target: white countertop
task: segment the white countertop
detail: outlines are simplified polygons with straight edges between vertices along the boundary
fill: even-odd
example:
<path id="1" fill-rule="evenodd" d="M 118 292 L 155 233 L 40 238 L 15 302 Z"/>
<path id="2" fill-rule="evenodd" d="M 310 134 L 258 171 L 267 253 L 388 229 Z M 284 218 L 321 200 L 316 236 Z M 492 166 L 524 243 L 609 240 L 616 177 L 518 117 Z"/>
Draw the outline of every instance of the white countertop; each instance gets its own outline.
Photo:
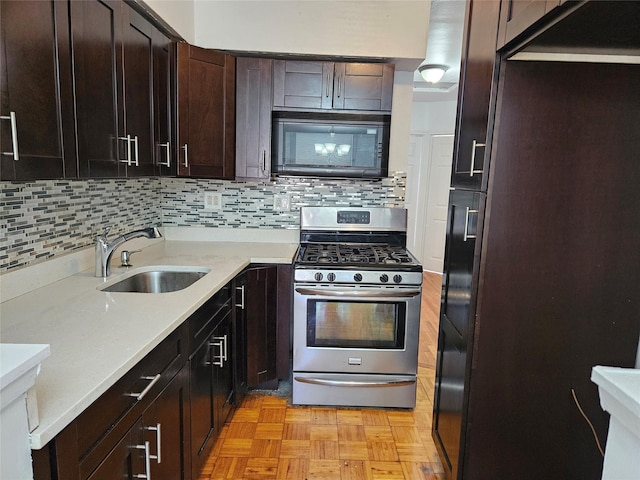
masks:
<path id="1" fill-rule="evenodd" d="M 36 381 L 40 426 L 30 434 L 32 449 L 42 448 L 94 401 L 163 340 L 213 294 L 251 263 L 291 263 L 297 247 L 295 243 L 161 241 L 143 249 L 132 257 L 133 268 L 155 265 L 172 265 L 202 267 L 212 269 L 203 278 L 184 290 L 160 294 L 108 293 L 96 289 L 107 282 L 94 276 L 93 268 L 73 275 L 0 304 L 0 339 L 3 343 L 50 344 L 51 356 L 42 362 L 42 370 Z M 127 272 L 126 268 L 116 267 L 118 258 L 115 254 L 108 283 Z"/>

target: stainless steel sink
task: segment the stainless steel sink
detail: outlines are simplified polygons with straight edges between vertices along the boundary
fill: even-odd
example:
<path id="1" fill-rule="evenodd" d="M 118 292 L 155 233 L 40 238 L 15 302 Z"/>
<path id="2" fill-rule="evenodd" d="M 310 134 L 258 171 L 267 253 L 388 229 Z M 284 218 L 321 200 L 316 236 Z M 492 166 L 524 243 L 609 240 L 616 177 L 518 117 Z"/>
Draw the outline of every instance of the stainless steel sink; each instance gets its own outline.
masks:
<path id="1" fill-rule="evenodd" d="M 209 269 L 202 269 L 198 270 L 166 269 L 153 269 L 136 273 L 117 282 L 98 289 L 107 292 L 155 293 L 164 293 L 178 291 L 187 288 L 208 273 Z"/>

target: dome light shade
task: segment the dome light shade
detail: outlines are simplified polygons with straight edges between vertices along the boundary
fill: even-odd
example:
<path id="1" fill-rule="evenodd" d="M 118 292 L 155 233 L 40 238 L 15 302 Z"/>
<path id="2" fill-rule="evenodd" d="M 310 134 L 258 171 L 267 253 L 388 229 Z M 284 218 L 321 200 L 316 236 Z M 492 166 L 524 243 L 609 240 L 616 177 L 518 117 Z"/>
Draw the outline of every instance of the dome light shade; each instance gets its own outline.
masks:
<path id="1" fill-rule="evenodd" d="M 445 65 L 426 64 L 419 66 L 418 69 L 425 81 L 433 84 L 438 83 L 442 78 L 444 74 L 448 69 L 449 67 Z"/>

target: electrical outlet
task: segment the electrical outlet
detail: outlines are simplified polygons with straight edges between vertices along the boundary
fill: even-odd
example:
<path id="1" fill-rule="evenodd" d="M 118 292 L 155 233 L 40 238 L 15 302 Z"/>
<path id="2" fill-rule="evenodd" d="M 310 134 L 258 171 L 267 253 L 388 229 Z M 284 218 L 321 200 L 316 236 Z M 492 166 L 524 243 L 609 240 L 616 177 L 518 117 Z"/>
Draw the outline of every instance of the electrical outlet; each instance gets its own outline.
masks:
<path id="1" fill-rule="evenodd" d="M 218 210 L 222 210 L 222 194 L 218 192 L 204 192 L 204 200 L 203 202 L 204 206 L 204 210 L 210 210 L 208 211 Z"/>
<path id="2" fill-rule="evenodd" d="M 274 197 L 274 204 L 273 209 L 276 211 L 290 211 L 291 205 L 291 200 L 289 194 L 275 194 Z"/>

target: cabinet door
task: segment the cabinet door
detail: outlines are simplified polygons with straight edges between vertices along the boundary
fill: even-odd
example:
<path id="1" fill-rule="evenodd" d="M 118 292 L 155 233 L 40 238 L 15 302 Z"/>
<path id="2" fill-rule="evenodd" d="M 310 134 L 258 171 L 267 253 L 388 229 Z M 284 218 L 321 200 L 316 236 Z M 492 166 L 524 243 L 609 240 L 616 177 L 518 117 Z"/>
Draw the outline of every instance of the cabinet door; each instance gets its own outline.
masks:
<path id="1" fill-rule="evenodd" d="M 334 109 L 377 111 L 391 112 L 394 70 L 394 66 L 389 64 L 353 63 L 336 63 L 334 68 L 333 105 Z"/>
<path id="2" fill-rule="evenodd" d="M 194 353 L 190 361 L 190 381 L 191 437 L 191 458 L 193 471 L 198 471 L 205 458 L 204 454 L 210 437 L 213 435 L 215 429 L 213 392 L 214 388 L 214 380 L 210 340 L 208 337 Z"/>
<path id="3" fill-rule="evenodd" d="M 78 142 L 79 176 L 88 177 L 123 176 L 126 172 L 127 142 L 121 139 L 126 138 L 124 126 L 124 105 L 122 96 L 117 93 L 124 91 L 122 67 L 123 4 L 117 0 L 89 0 L 80 2 L 75 1 L 71 2 L 71 22 L 76 94 L 76 113 Z"/>
<path id="4" fill-rule="evenodd" d="M 0 111 L 3 118 L 0 122 L 2 153 L 0 157 L 0 180 L 27 180 L 41 178 L 75 177 L 77 173 L 73 120 L 72 82 L 70 61 L 68 3 L 53 1 L 4 1 L 0 2 L 1 35 L 0 62 L 0 82 L 1 86 Z M 19 160 L 14 160 L 11 113 L 15 115 L 15 133 Z"/>
<path id="5" fill-rule="evenodd" d="M 271 116 L 272 82 L 272 59 L 238 57 L 237 62 L 236 125 L 236 179 L 254 179 L 265 180 L 270 178 L 271 154 Z"/>
<path id="6" fill-rule="evenodd" d="M 130 164 L 127 164 L 127 176 L 149 176 L 155 173 L 154 157 L 153 92 L 153 35 L 155 28 L 137 13 L 127 6 L 123 6 L 125 16 L 123 44 L 125 124 L 126 136 L 131 139 Z"/>
<path id="7" fill-rule="evenodd" d="M 226 316 L 216 328 L 211 339 L 212 351 L 212 363 L 214 367 L 215 380 L 214 387 L 214 406 L 215 414 L 216 432 L 219 432 L 226 421 L 229 417 L 234 405 L 234 386 L 233 363 L 233 352 L 234 340 L 232 324 L 233 315 L 230 310 Z"/>
<path id="8" fill-rule="evenodd" d="M 464 339 L 468 338 L 471 319 L 472 306 L 472 300 L 476 286 L 474 282 L 476 257 L 475 253 L 477 240 L 481 234 L 486 194 L 476 192 L 456 190 L 451 192 L 448 212 L 442 293 L 441 300 L 441 312 Z"/>
<path id="9" fill-rule="evenodd" d="M 277 335 L 277 266 L 272 266 L 249 268 L 245 273 L 246 277 L 246 324 L 247 346 L 247 385 L 252 387 L 270 382 L 275 386 L 277 385 L 276 359 Z"/>
<path id="10" fill-rule="evenodd" d="M 143 428 L 142 421 L 138 420 L 128 431 L 97 468 L 88 478 L 88 480 L 104 480 L 140 478 L 149 478 L 149 472 L 146 471 L 145 452 L 145 443 L 143 437 Z"/>
<path id="11" fill-rule="evenodd" d="M 522 33 L 540 19 L 548 12 L 560 4 L 562 0 L 502 0 L 503 5 L 500 23 L 500 28 L 498 44 L 499 48 L 507 44 L 517 36 Z"/>
<path id="12" fill-rule="evenodd" d="M 171 88 L 171 40 L 156 29 L 153 35 L 153 68 L 154 116 L 154 151 L 155 165 L 161 175 L 175 175 L 177 170 L 176 165 L 176 158 L 172 141 Z"/>
<path id="13" fill-rule="evenodd" d="M 475 0 L 467 3 L 465 36 L 463 44 L 462 72 L 457 117 L 456 141 L 454 147 L 454 158 L 452 172 L 452 186 L 457 187 L 473 188 L 477 190 L 486 189 L 486 179 L 484 162 L 487 142 L 487 135 L 494 66 L 496 54 L 496 39 L 500 6 L 500 0 Z"/>
<path id="14" fill-rule="evenodd" d="M 273 106 L 286 108 L 325 109 L 333 109 L 334 67 L 333 62 L 323 62 L 276 60 L 273 65 Z"/>
<path id="15" fill-rule="evenodd" d="M 461 443 L 465 386 L 465 371 L 468 344 L 446 318 L 441 315 L 440 322 L 436 362 L 436 372 L 434 396 L 432 433 L 444 467 L 448 470 L 448 478 L 458 478 L 459 460 L 461 449 Z"/>
<path id="16" fill-rule="evenodd" d="M 151 466 L 151 478 L 155 480 L 177 480 L 189 478 L 186 455 L 183 446 L 186 438 L 184 430 L 188 419 L 188 369 L 186 365 L 165 388 L 143 414 L 144 432 L 144 440 L 150 442 Z"/>
<path id="17" fill-rule="evenodd" d="M 235 175 L 235 57 L 213 50 L 203 49 L 180 42 L 177 52 L 178 58 L 178 113 L 179 157 L 178 174 L 197 177 L 233 179 Z"/>
<path id="18" fill-rule="evenodd" d="M 447 224 L 447 237 L 446 241 L 437 356 L 432 433 L 444 465 L 449 472 L 449 478 L 462 478 L 458 472 L 460 459 L 463 453 L 465 416 L 464 405 L 466 383 L 467 352 L 473 336 L 479 262 L 476 251 L 482 232 L 486 194 L 478 192 L 455 190 L 450 194 Z"/>

